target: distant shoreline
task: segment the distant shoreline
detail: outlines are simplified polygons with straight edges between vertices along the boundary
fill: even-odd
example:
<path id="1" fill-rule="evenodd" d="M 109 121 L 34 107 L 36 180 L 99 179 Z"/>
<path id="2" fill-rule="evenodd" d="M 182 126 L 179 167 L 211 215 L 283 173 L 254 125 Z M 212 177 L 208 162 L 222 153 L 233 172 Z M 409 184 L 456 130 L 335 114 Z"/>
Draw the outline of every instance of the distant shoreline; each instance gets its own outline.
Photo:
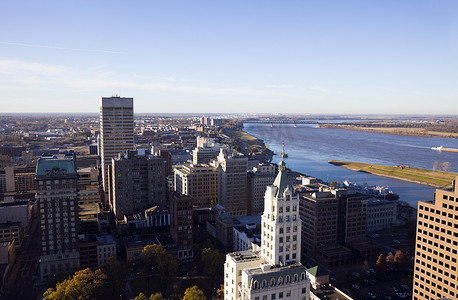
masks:
<path id="1" fill-rule="evenodd" d="M 363 127 L 355 125 L 339 124 L 320 124 L 319 126 L 320 128 L 341 129 L 369 132 L 391 134 L 409 136 L 435 137 L 448 138 L 458 138 L 458 133 L 452 132 L 448 132 L 436 131 L 428 130 L 424 128 L 398 127 Z"/>
<path id="2" fill-rule="evenodd" d="M 389 166 L 345 161 L 329 160 L 328 163 L 341 167 L 356 171 L 369 173 L 374 175 L 387 177 L 429 186 L 440 188 L 442 188 L 450 186 L 453 180 L 458 173 L 447 172 L 430 170 L 405 166 Z"/>

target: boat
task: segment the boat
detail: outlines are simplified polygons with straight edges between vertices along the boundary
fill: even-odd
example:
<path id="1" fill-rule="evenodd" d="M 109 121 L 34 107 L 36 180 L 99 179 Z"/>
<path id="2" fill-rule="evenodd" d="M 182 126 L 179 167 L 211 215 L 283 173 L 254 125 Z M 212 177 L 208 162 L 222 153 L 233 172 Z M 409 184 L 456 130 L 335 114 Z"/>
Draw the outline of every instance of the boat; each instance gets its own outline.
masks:
<path id="1" fill-rule="evenodd" d="M 443 147 L 442 145 L 438 147 L 431 147 L 432 151 L 433 150 L 441 151 Z"/>
<path id="2" fill-rule="evenodd" d="M 369 186 L 365 183 L 364 185 L 360 185 L 355 183 L 353 183 L 348 180 L 344 180 L 343 183 L 344 187 L 354 189 L 363 194 L 381 199 L 389 200 L 393 201 L 394 200 L 398 200 L 400 196 L 396 194 L 391 191 L 388 187 L 382 186 Z"/>

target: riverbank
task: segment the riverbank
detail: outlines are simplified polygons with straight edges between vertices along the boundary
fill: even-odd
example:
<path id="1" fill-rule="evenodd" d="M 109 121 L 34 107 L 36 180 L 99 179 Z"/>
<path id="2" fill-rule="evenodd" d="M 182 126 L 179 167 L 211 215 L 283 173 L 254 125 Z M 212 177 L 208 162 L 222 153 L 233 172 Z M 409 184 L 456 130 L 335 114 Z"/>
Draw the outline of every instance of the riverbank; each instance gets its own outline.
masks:
<path id="1" fill-rule="evenodd" d="M 230 138 L 230 142 L 228 144 L 233 147 L 238 151 L 248 156 L 250 156 L 263 162 L 269 162 L 272 160 L 274 153 L 269 149 L 265 145 L 264 141 L 248 133 L 240 128 L 237 127 L 233 128 L 225 128 L 223 131 L 226 136 Z"/>
<path id="2" fill-rule="evenodd" d="M 401 127 L 364 127 L 356 125 L 336 124 L 320 124 L 319 127 L 322 128 L 346 129 L 349 130 L 370 132 L 392 134 L 398 135 L 413 136 L 433 137 L 450 138 L 458 138 L 458 133 L 454 132 L 447 132 L 430 130 L 423 128 Z"/>
<path id="3" fill-rule="evenodd" d="M 372 164 L 354 162 L 331 160 L 327 163 L 337 166 L 360 172 L 366 172 L 375 175 L 397 179 L 440 188 L 451 186 L 452 182 L 458 174 L 458 173 L 447 172 L 430 170 L 405 166 L 388 166 Z"/>

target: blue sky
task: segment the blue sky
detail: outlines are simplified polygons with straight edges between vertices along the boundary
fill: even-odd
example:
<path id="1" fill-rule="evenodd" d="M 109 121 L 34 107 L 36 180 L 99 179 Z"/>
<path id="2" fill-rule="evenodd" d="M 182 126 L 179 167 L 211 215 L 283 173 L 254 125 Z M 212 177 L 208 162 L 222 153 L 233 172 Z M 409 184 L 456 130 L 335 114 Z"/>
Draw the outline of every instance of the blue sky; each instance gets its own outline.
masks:
<path id="1" fill-rule="evenodd" d="M 0 1 L 0 102 L 3 112 L 98 112 L 100 97 L 117 94 L 134 98 L 135 111 L 152 113 L 217 112 L 293 113 L 418 114 L 458 114 L 458 0 L 444 0 L 302 1 L 43 1 Z"/>

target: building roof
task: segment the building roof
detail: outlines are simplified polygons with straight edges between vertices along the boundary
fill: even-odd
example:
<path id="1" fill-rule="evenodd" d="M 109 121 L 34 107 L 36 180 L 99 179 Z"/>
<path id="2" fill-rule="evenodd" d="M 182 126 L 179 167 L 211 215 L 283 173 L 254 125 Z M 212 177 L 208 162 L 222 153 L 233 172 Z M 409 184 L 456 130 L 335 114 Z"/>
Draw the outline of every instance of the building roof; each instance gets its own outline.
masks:
<path id="1" fill-rule="evenodd" d="M 282 160 L 279 164 L 279 171 L 277 176 L 274 181 L 273 185 L 277 187 L 276 197 L 282 197 L 284 192 L 289 186 L 290 191 L 294 191 L 292 185 L 287 177 L 286 170 L 286 165 L 284 161 Z"/>
<path id="2" fill-rule="evenodd" d="M 52 175 L 51 171 L 55 170 L 59 171 L 61 170 L 65 171 L 65 174 L 75 174 L 76 172 L 75 165 L 73 157 L 71 158 L 67 157 L 63 158 L 58 158 L 55 156 L 51 157 L 43 157 L 38 160 L 36 170 L 36 176 L 48 176 Z"/>
<path id="3" fill-rule="evenodd" d="M 315 277 L 324 276 L 329 274 L 325 269 L 318 266 L 316 266 L 311 268 L 310 268 L 306 270 L 309 274 Z"/>

